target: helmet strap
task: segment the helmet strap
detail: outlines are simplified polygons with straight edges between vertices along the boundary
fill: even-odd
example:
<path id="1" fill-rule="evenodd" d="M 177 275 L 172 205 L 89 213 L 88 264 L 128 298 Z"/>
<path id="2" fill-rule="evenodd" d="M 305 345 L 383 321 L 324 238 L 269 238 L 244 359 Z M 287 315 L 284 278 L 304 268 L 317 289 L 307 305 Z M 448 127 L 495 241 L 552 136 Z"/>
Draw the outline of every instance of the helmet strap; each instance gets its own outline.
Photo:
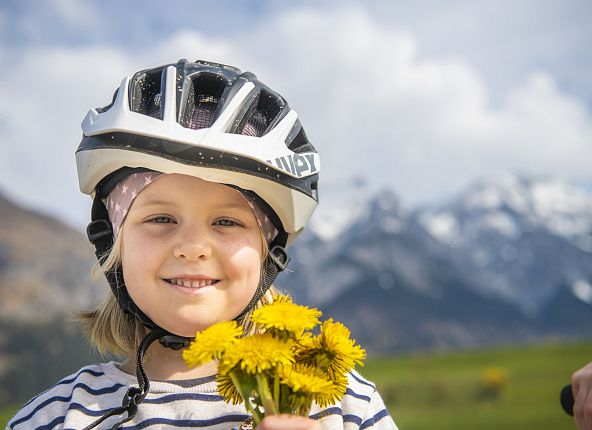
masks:
<path id="1" fill-rule="evenodd" d="M 280 272 L 286 270 L 288 264 L 290 259 L 283 245 L 276 245 L 272 246 L 264 263 L 257 289 L 249 304 L 245 308 L 235 319 L 239 324 L 243 323 L 247 313 L 252 310 L 269 289 Z M 284 234 L 280 234 L 282 237 L 274 239 L 274 243 L 281 242 L 285 243 L 285 239 L 283 238 L 288 236 Z"/>
<path id="2" fill-rule="evenodd" d="M 148 348 L 155 340 L 160 339 L 168 333 L 165 329 L 157 328 L 146 335 L 142 341 L 138 349 L 136 359 L 136 374 L 138 382 L 138 387 L 130 387 L 124 396 L 121 406 L 112 409 L 108 411 L 102 416 L 83 430 L 89 430 L 94 428 L 110 417 L 118 415 L 122 415 L 127 412 L 127 416 L 123 418 L 111 428 L 118 429 L 123 424 L 133 419 L 137 412 L 139 404 L 145 399 L 150 387 L 150 382 L 143 367 L 142 360 Z"/>

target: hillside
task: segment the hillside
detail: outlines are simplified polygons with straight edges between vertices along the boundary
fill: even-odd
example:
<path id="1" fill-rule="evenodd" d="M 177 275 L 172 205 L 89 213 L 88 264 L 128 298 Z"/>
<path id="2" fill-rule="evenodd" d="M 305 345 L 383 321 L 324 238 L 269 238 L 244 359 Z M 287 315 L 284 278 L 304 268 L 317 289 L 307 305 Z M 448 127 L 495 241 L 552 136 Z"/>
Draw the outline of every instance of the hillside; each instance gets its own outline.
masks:
<path id="1" fill-rule="evenodd" d="M 68 320 L 73 313 L 89 307 L 98 302 L 103 295 L 103 283 L 90 281 L 89 273 L 94 263 L 92 251 L 84 235 L 54 219 L 20 208 L 0 195 L 0 212 L 2 220 L 0 229 L 0 404 L 16 399 L 23 399 L 39 391 L 40 387 L 48 386 L 92 359 L 88 347 Z"/>

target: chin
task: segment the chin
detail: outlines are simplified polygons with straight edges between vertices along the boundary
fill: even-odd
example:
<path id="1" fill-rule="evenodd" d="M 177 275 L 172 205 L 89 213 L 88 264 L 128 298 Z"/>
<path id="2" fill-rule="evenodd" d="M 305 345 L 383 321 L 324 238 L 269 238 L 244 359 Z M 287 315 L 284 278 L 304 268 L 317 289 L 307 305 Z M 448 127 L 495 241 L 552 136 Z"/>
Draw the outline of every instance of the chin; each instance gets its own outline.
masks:
<path id="1" fill-rule="evenodd" d="M 196 323 L 194 320 L 185 324 L 168 324 L 164 323 L 158 325 L 173 334 L 184 337 L 189 337 L 191 338 L 195 337 L 196 333 L 202 331 L 210 326 L 216 322 L 202 322 Z"/>

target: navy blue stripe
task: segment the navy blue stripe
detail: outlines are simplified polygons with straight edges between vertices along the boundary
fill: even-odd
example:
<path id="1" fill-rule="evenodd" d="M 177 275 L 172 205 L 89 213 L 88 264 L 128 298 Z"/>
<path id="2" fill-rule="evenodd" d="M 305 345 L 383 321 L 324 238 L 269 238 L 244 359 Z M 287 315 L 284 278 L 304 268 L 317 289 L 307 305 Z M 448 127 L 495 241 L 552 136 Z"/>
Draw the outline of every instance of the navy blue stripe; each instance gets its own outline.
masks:
<path id="1" fill-rule="evenodd" d="M 120 384 L 116 384 L 110 387 L 106 387 L 101 389 L 94 389 L 83 383 L 77 383 L 72 387 L 72 392 L 78 388 L 79 388 L 90 394 L 95 395 L 99 395 L 110 394 L 115 392 L 119 390 L 119 388 L 124 386 Z"/>
<path id="2" fill-rule="evenodd" d="M 219 424 L 232 422 L 235 423 L 241 423 L 249 416 L 245 414 L 239 415 L 226 415 L 207 420 L 180 420 L 161 418 L 155 418 L 149 419 L 130 427 L 121 427 L 122 430 L 135 430 L 144 428 L 155 425 L 165 425 L 175 427 L 207 427 Z"/>
<path id="3" fill-rule="evenodd" d="M 318 420 L 322 418 L 326 417 L 330 415 L 340 415 L 341 417 L 342 412 L 341 408 L 337 407 L 332 407 L 322 410 L 318 413 L 310 416 L 311 419 Z"/>
<path id="4" fill-rule="evenodd" d="M 102 411 L 98 411 L 92 410 L 87 408 L 81 404 L 77 403 L 71 403 L 68 409 L 69 410 L 75 410 L 79 411 L 88 416 L 96 417 L 101 416 L 109 411 L 113 409 L 114 408 L 110 408 L 106 410 Z M 115 407 L 118 405 L 114 406 Z"/>
<path id="5" fill-rule="evenodd" d="M 208 376 L 200 378 L 185 380 L 181 380 L 161 381 L 183 387 L 184 388 L 191 388 L 208 383 L 213 382 L 217 376 L 213 375 L 212 376 Z"/>
<path id="6" fill-rule="evenodd" d="M 90 374 L 96 377 L 105 375 L 103 372 L 96 372 L 90 369 L 83 369 L 68 379 L 65 378 L 56 383 L 56 386 L 70 383 L 76 380 L 81 374 L 86 373 Z M 53 387 L 46 390 L 37 395 L 29 400 L 23 407 L 23 408 L 27 406 L 36 399 L 51 390 Z"/>
<path id="7" fill-rule="evenodd" d="M 370 397 L 368 396 L 356 393 L 352 390 L 349 387 L 348 389 L 347 387 L 345 395 L 349 395 L 355 398 L 369 402 L 370 401 Z"/>
<path id="8" fill-rule="evenodd" d="M 79 372 L 68 379 L 64 379 L 58 382 L 56 385 L 61 385 L 66 384 L 72 382 L 77 379 L 80 375 L 84 373 L 89 374 L 95 377 L 103 376 L 105 372 L 97 372 L 90 369 L 83 369 L 79 371 Z"/>
<path id="9" fill-rule="evenodd" d="M 372 384 L 364 380 L 357 376 L 353 373 L 350 373 L 353 378 L 358 382 L 362 384 L 372 388 L 375 390 L 375 386 Z"/>
<path id="10" fill-rule="evenodd" d="M 154 398 L 150 399 L 146 398 L 143 402 L 145 404 L 161 404 L 168 403 L 180 400 L 197 400 L 211 402 L 216 402 L 223 401 L 223 397 L 219 395 L 198 393 L 175 393 L 177 394 L 166 395 L 158 398 Z"/>
<path id="11" fill-rule="evenodd" d="M 347 415 L 343 415 L 343 422 L 350 422 L 360 425 L 362 421 L 362 418 L 356 415 L 350 414 L 345 414 Z"/>
<path id="12" fill-rule="evenodd" d="M 51 403 L 58 402 L 67 402 L 71 400 L 71 396 L 67 397 L 57 397 L 57 396 L 48 399 L 38 405 L 32 412 L 18 420 L 12 423 L 12 426 L 16 426 L 16 425 L 29 420 L 34 414 L 44 407 Z"/>
<path id="13" fill-rule="evenodd" d="M 383 409 L 371 418 L 367 420 L 360 426 L 360 430 L 362 430 L 373 425 L 379 421 L 383 418 L 389 416 L 387 409 Z"/>
<path id="14" fill-rule="evenodd" d="M 44 426 L 38 427 L 37 426 L 36 430 L 52 430 L 56 425 L 64 423 L 65 417 L 61 416 L 63 417 L 58 417 L 56 418 L 51 422 Z"/>
<path id="15" fill-rule="evenodd" d="M 71 395 L 66 397 L 56 396 L 52 397 L 44 401 L 35 407 L 31 413 L 13 423 L 13 426 L 19 424 L 28 420 L 36 413 L 43 408 L 48 405 L 55 402 L 70 402 L 72 398 L 72 393 Z M 108 393 L 112 393 L 124 386 L 120 384 L 116 384 L 116 385 L 102 389 L 97 390 L 93 390 L 85 386 L 89 390 L 84 390 L 92 394 L 96 393 L 103 394 Z M 80 386 L 85 384 L 76 384 L 75 387 Z"/>

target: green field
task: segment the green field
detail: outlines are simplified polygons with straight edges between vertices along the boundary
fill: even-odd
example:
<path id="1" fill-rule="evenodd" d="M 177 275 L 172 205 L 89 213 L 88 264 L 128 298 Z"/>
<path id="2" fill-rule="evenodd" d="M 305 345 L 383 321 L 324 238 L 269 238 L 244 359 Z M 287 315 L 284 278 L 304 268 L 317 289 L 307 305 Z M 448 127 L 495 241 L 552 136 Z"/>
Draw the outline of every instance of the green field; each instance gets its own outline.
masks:
<path id="1" fill-rule="evenodd" d="M 401 430 L 448 429 L 478 429 L 482 430 L 575 429 L 574 421 L 562 411 L 559 402 L 559 393 L 562 387 L 569 382 L 573 371 L 592 360 L 592 344 L 557 344 L 519 348 L 495 349 L 455 353 L 419 355 L 369 361 L 362 371 L 363 375 L 376 382 L 393 418 Z"/>
<path id="2" fill-rule="evenodd" d="M 568 382 L 574 370 L 592 360 L 592 344 L 557 344 L 516 348 L 493 349 L 463 352 L 401 356 L 392 358 L 369 360 L 362 370 L 363 375 L 376 383 L 396 423 L 401 430 L 442 430 L 475 429 L 484 430 L 575 429 L 572 419 L 563 412 L 559 404 L 559 390 Z M 0 428 L 4 428 L 7 421 L 18 408 L 14 407 L 0 410 Z"/>

